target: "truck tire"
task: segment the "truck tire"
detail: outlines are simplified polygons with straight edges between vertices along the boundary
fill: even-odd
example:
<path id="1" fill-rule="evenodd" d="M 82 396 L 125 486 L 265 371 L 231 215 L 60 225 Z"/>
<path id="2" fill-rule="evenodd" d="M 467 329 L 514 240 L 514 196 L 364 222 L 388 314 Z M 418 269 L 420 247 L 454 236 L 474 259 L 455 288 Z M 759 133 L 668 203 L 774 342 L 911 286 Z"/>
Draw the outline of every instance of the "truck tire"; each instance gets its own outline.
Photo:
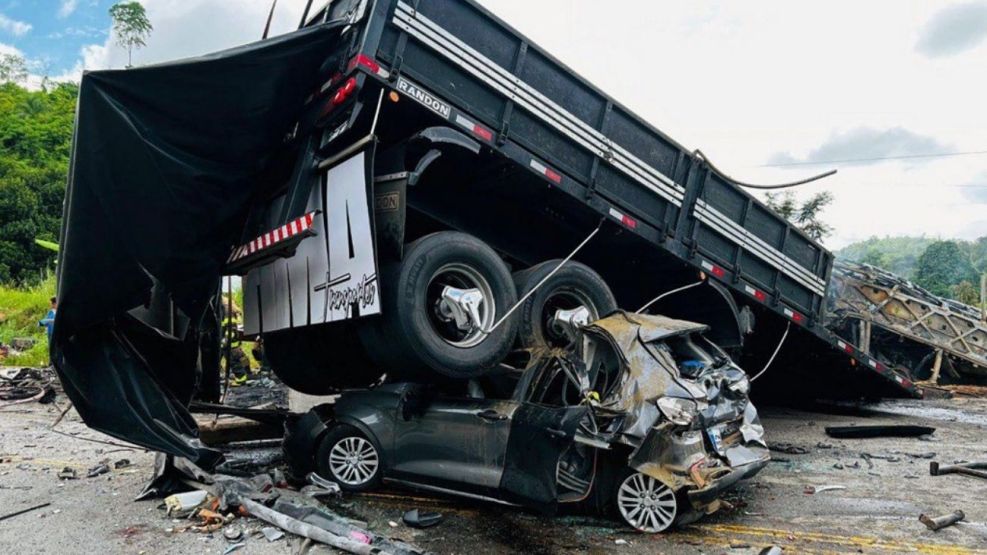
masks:
<path id="1" fill-rule="evenodd" d="M 311 395 L 328 395 L 347 388 L 366 387 L 377 381 L 382 374 L 367 356 L 359 342 L 353 328 L 357 324 L 340 322 L 328 325 L 312 326 L 264 334 L 264 349 L 266 358 L 275 374 L 290 388 Z"/>
<path id="2" fill-rule="evenodd" d="M 392 263 L 381 268 L 382 317 L 360 328 L 360 335 L 370 357 L 393 378 L 420 379 L 439 374 L 447 378 L 466 379 L 481 376 L 497 366 L 510 351 L 516 332 L 516 319 L 511 317 L 489 335 L 472 326 L 464 331 L 439 304 L 446 286 L 462 291 L 475 290 L 482 294 L 479 310 L 480 329 L 488 329 L 512 307 L 517 297 L 509 270 L 497 253 L 479 239 L 461 232 L 445 231 L 428 235 L 408 244 L 401 263 Z"/>
<path id="3" fill-rule="evenodd" d="M 600 275 L 583 263 L 571 261 L 566 264 L 525 301 L 518 310 L 519 316 L 518 348 L 533 349 L 567 346 L 568 340 L 563 333 L 550 323 L 557 310 L 569 310 L 583 306 L 590 311 L 590 321 L 603 317 L 617 309 L 617 303 L 609 287 Z M 519 298 L 522 298 L 556 268 L 562 260 L 549 260 L 513 275 Z"/>

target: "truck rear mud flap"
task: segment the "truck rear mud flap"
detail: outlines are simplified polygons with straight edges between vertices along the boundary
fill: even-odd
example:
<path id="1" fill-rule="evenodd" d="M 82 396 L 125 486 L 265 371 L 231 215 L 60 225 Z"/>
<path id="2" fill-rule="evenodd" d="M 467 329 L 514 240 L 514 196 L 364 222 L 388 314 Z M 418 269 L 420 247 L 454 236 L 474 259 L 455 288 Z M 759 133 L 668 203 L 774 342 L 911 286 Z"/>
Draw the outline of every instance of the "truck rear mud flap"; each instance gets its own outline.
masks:
<path id="1" fill-rule="evenodd" d="M 208 469 L 222 457 L 198 442 L 195 424 L 185 407 L 195 383 L 195 328 L 217 289 L 222 270 L 239 238 L 251 201 L 272 186 L 263 174 L 304 112 L 306 100 L 325 78 L 323 64 L 340 41 L 344 22 L 316 26 L 281 37 L 193 59 L 121 71 L 89 72 L 82 79 L 75 137 L 63 221 L 59 267 L 59 305 L 52 347 L 53 361 L 67 394 L 89 427 L 148 448 L 185 457 Z M 149 304 L 154 282 L 170 300 L 166 328 L 148 325 L 148 315 L 132 316 L 127 312 Z"/>

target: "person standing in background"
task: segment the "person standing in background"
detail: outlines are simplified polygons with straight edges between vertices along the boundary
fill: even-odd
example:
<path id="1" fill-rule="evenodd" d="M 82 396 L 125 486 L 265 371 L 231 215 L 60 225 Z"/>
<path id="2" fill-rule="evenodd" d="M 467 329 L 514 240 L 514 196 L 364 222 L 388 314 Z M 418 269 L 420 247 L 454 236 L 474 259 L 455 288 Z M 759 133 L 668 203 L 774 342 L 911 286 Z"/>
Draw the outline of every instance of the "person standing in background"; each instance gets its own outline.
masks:
<path id="1" fill-rule="evenodd" d="M 54 326 L 57 307 L 57 298 L 54 296 L 50 298 L 50 308 L 45 317 L 39 321 L 39 326 L 46 328 L 48 342 L 50 346 Z"/>

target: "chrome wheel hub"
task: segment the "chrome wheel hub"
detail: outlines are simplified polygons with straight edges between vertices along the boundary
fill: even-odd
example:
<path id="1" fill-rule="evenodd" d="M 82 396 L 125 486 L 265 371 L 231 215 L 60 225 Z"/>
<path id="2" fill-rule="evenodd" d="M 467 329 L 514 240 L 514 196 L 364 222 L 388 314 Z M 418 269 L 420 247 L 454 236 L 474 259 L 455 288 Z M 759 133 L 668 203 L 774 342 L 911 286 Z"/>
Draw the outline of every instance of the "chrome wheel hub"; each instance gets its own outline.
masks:
<path id="1" fill-rule="evenodd" d="M 379 463 L 378 453 L 372 444 L 364 438 L 352 436 L 340 439 L 330 450 L 329 457 L 329 466 L 335 480 L 346 485 L 359 486 L 367 483 L 375 476 Z"/>
<path id="2" fill-rule="evenodd" d="M 639 473 L 634 473 L 625 479 L 619 487 L 617 503 L 619 511 L 626 522 L 636 529 L 645 532 L 654 533 L 661 532 L 669 528 L 675 520 L 677 508 L 674 492 L 667 486 L 652 477 Z"/>
<path id="3" fill-rule="evenodd" d="M 496 316 L 496 303 L 492 288 L 484 275 L 471 266 L 460 263 L 450 263 L 441 267 L 433 274 L 426 291 L 426 306 L 431 307 L 429 317 L 432 327 L 445 342 L 456 347 L 471 348 L 482 342 L 488 335 L 482 330 L 487 330 L 494 324 Z"/>

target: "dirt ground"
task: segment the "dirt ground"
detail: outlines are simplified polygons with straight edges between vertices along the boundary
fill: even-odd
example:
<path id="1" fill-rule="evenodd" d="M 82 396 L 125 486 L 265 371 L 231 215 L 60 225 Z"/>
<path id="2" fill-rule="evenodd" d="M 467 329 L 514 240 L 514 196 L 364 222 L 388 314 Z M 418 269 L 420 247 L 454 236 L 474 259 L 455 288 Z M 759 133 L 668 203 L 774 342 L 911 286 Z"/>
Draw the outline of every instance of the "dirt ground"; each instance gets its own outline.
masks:
<path id="1" fill-rule="evenodd" d="M 434 553 L 563 553 L 584 552 L 757 554 L 764 546 L 777 545 L 790 553 L 987 553 L 987 481 L 959 475 L 931 477 L 928 468 L 931 457 L 947 465 L 958 461 L 987 460 L 987 399 L 958 398 L 949 400 L 891 401 L 865 407 L 815 406 L 810 411 L 762 406 L 761 412 L 769 440 L 776 448 L 771 465 L 728 497 L 735 507 L 663 536 L 640 535 L 607 519 L 576 515 L 546 517 L 501 507 L 401 491 L 347 497 L 331 504 L 341 514 L 367 522 L 374 531 L 410 541 Z M 151 473 L 153 454 L 136 449 L 91 443 L 79 438 L 111 440 L 86 428 L 71 411 L 55 432 L 49 429 L 60 411 L 56 406 L 33 403 L 0 409 L 0 516 L 46 502 L 48 507 L 0 521 L 0 553 L 127 553 L 224 553 L 230 544 L 219 531 L 210 535 L 174 531 L 186 523 L 167 518 L 158 501 L 132 501 Z M 826 425 L 914 423 L 938 428 L 931 437 L 910 439 L 835 440 L 824 434 Z M 300 553 L 301 539 L 288 537 L 270 543 L 258 533 L 260 522 L 242 518 L 233 524 L 246 532 L 240 553 Z M 415 531 L 400 524 L 403 512 L 413 508 L 442 512 L 446 518 L 439 526 Z M 966 512 L 966 521 L 938 532 L 929 531 L 918 520 L 919 513 L 942 514 L 957 509 Z M 130 465 L 90 479 L 85 477 L 88 469 L 107 459 L 111 468 L 119 459 L 129 459 Z M 845 487 L 807 495 L 806 486 L 841 485 Z M 66 467 L 77 470 L 79 479 L 60 480 L 57 473 Z M 309 553 L 329 552 L 320 546 Z"/>

